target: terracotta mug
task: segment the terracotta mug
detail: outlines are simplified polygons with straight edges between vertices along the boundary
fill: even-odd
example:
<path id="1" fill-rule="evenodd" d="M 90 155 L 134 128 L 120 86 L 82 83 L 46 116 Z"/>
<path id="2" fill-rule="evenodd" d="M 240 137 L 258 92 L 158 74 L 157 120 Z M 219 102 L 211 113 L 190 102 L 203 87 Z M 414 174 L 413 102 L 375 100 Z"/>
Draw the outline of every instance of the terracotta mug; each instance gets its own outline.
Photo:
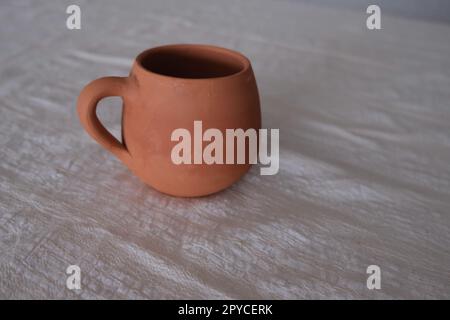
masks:
<path id="1" fill-rule="evenodd" d="M 175 164 L 171 157 L 172 148 L 179 142 L 170 140 L 174 129 L 185 128 L 194 136 L 194 121 L 202 121 L 203 131 L 209 128 L 217 128 L 225 135 L 225 129 L 260 129 L 261 123 L 260 107 L 257 86 L 250 62 L 247 58 L 238 52 L 213 46 L 203 45 L 180 44 L 157 47 L 145 51 L 137 56 L 128 77 L 104 77 L 93 81 L 83 88 L 77 102 L 77 109 L 81 123 L 93 139 L 116 156 L 137 176 L 147 184 L 164 193 L 177 196 L 193 197 L 211 194 L 226 188 L 241 178 L 250 168 L 251 164 Z M 112 136 L 100 122 L 96 115 L 96 108 L 99 101 L 107 96 L 120 96 L 123 100 L 122 127 L 122 143 Z"/>

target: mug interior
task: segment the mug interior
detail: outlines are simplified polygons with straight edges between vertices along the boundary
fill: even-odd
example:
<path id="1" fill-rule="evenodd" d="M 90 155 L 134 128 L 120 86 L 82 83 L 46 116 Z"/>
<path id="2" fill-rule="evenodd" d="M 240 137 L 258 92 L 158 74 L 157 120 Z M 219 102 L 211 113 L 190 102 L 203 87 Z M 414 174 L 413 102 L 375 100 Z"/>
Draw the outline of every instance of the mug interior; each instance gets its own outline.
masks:
<path id="1" fill-rule="evenodd" d="M 171 45 L 151 49 L 140 55 L 137 60 L 144 69 L 153 73 L 172 77 L 190 79 L 199 79 L 225 77 L 238 73 L 244 70 L 246 66 L 245 58 L 234 52 L 226 49 L 197 45 Z"/>

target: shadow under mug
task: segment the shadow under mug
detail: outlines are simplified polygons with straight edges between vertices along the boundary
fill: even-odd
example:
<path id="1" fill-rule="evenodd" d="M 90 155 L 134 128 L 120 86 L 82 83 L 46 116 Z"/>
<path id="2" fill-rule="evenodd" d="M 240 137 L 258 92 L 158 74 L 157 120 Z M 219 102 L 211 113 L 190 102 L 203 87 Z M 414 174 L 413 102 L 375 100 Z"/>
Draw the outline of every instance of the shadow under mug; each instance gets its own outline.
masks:
<path id="1" fill-rule="evenodd" d="M 208 195 L 226 188 L 241 178 L 249 169 L 252 164 L 205 164 L 175 164 L 171 157 L 172 149 L 179 142 L 170 140 L 172 133 L 179 128 L 187 129 L 194 138 L 194 121 L 202 121 L 203 131 L 212 128 L 219 129 L 225 138 L 226 129 L 260 129 L 261 125 L 260 105 L 256 82 L 249 60 L 239 52 L 208 45 L 178 44 L 157 47 L 144 51 L 135 58 L 129 77 L 104 77 L 93 81 L 83 88 L 77 102 L 77 108 L 80 120 L 84 128 L 93 139 L 116 156 L 137 176 L 143 181 L 161 192 L 176 196 L 192 197 Z M 96 114 L 96 108 L 99 101 L 107 96 L 121 96 L 123 101 L 122 126 L 122 143 L 112 136 L 100 122 Z M 202 141 L 202 149 L 210 142 Z M 194 142 L 190 153 L 194 154 Z"/>

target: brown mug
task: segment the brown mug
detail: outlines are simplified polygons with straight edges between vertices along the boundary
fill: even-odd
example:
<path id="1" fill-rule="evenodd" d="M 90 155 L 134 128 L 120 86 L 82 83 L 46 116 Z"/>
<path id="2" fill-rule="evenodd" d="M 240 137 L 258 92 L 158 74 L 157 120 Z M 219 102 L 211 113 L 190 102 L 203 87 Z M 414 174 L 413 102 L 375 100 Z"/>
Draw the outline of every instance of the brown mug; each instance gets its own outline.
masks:
<path id="1" fill-rule="evenodd" d="M 206 45 L 178 44 L 162 46 L 146 50 L 137 56 L 128 77 L 104 77 L 93 81 L 83 88 L 78 99 L 77 108 L 81 123 L 85 129 L 98 143 L 118 157 L 131 171 L 147 184 L 164 193 L 177 196 L 191 197 L 207 195 L 226 188 L 241 178 L 250 169 L 251 163 L 235 164 L 176 164 L 172 161 L 171 152 L 177 142 L 170 139 L 175 129 L 184 128 L 194 135 L 194 121 L 202 121 L 203 130 L 210 128 L 217 128 L 225 135 L 226 129 L 261 129 L 261 117 L 258 90 L 250 62 L 247 58 L 238 52 L 218 47 Z M 112 136 L 100 122 L 96 114 L 96 108 L 99 101 L 107 96 L 121 96 L 123 101 L 122 124 L 122 143 Z"/>

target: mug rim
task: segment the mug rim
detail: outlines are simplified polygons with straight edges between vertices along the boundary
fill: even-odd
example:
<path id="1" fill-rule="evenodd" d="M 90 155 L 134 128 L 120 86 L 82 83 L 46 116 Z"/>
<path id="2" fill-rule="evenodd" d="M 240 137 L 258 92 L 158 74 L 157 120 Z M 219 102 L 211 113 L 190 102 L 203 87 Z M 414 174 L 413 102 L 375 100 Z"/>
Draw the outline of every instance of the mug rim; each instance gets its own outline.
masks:
<path id="1" fill-rule="evenodd" d="M 245 73 L 250 69 L 251 65 L 249 59 L 239 52 L 229 49 L 217 46 L 212 45 L 200 44 L 186 44 L 171 44 L 158 46 L 147 49 L 140 53 L 135 59 L 135 64 L 141 72 L 154 76 L 170 79 L 174 80 L 174 79 L 186 81 L 206 81 L 226 79 L 230 79 Z M 180 49 L 183 48 L 191 48 L 207 50 L 213 51 L 217 53 L 225 55 L 230 56 L 237 60 L 242 64 L 242 68 L 238 71 L 228 75 L 214 77 L 196 78 L 179 77 L 175 76 L 167 75 L 155 72 L 143 66 L 143 61 L 150 53 L 167 49 Z"/>

